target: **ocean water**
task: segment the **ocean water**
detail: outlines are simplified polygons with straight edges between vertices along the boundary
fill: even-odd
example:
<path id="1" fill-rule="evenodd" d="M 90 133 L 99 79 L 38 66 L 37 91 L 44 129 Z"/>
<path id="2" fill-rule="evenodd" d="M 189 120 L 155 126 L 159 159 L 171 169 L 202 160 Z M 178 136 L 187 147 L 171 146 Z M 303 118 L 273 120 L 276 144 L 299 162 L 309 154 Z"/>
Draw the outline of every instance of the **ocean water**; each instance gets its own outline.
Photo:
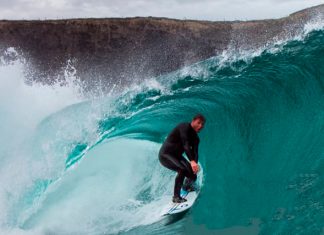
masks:
<path id="1" fill-rule="evenodd" d="M 0 120 L 1 126 L 0 141 L 0 234 L 198 234 L 324 234 L 324 33 L 322 26 L 308 31 L 299 37 L 238 54 L 234 51 L 225 51 L 222 55 L 208 59 L 162 76 L 141 81 L 118 92 L 97 96 L 84 92 L 74 73 L 66 73 L 66 83 L 53 85 L 26 84 L 24 80 L 23 65 L 19 62 L 0 67 Z M 188 213 L 170 222 L 161 216 L 162 209 L 171 198 L 175 174 L 159 165 L 157 155 L 161 144 L 170 130 L 180 121 L 190 121 L 195 113 L 203 113 L 207 119 L 206 127 L 200 134 L 200 157 L 202 186 L 198 200 Z"/>

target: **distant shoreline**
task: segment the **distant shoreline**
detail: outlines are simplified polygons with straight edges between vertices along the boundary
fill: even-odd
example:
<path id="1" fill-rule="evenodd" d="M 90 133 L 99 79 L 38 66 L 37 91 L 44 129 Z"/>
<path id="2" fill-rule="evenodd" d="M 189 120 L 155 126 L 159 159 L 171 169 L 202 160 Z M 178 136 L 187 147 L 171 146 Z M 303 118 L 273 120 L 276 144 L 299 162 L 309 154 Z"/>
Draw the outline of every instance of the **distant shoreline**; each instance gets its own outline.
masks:
<path id="1" fill-rule="evenodd" d="M 0 20 L 0 56 L 6 61 L 14 60 L 16 56 L 10 56 L 5 50 L 10 47 L 15 48 L 19 55 L 24 57 L 28 68 L 27 75 L 30 79 L 47 83 L 53 83 L 55 75 L 62 73 L 69 60 L 77 72 L 77 75 L 80 79 L 89 83 L 103 81 L 125 84 L 129 83 L 134 77 L 146 77 L 155 76 L 175 70 L 187 65 L 212 57 L 229 48 L 234 49 L 249 49 L 257 48 L 273 40 L 298 35 L 303 29 L 305 24 L 313 19 L 324 20 L 324 4 L 300 11 L 279 19 L 244 21 L 211 21 L 185 20 L 154 17 L 108 18 L 40 20 Z"/>

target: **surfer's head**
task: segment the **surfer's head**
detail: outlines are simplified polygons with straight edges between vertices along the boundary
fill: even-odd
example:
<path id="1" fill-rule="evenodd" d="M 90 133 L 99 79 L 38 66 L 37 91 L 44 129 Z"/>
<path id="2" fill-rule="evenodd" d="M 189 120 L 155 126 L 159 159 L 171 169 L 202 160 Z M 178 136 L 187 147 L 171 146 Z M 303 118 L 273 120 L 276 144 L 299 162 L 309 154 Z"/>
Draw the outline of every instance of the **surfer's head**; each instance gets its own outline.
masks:
<path id="1" fill-rule="evenodd" d="M 191 125 L 194 130 L 198 133 L 202 128 L 203 130 L 204 124 L 205 126 L 206 119 L 202 114 L 198 114 L 194 116 L 191 122 Z"/>

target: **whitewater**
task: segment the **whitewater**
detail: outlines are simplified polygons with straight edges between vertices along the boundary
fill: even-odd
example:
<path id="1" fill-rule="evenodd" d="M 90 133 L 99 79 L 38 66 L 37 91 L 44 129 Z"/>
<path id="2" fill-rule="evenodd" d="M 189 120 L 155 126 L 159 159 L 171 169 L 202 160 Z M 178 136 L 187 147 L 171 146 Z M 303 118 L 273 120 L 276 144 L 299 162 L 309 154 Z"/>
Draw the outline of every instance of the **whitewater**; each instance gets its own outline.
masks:
<path id="1" fill-rule="evenodd" d="M 71 68 L 67 68 L 63 82 L 50 85 L 26 82 L 23 59 L 0 67 L 0 120 L 1 126 L 0 141 L 0 234 L 199 234 L 324 234 L 324 33 L 322 24 L 306 24 L 302 35 L 252 50 L 239 52 L 228 49 L 220 55 L 154 78 L 142 80 L 122 89 L 112 89 L 110 93 L 91 92 L 80 82 Z M 171 198 L 175 174 L 160 165 L 157 155 L 161 144 L 171 129 L 181 121 L 189 121 L 197 113 L 202 113 L 207 119 L 205 128 L 200 134 L 200 157 L 202 186 L 198 201 L 185 216 L 172 223 L 167 223 L 161 216 L 161 209 Z"/>

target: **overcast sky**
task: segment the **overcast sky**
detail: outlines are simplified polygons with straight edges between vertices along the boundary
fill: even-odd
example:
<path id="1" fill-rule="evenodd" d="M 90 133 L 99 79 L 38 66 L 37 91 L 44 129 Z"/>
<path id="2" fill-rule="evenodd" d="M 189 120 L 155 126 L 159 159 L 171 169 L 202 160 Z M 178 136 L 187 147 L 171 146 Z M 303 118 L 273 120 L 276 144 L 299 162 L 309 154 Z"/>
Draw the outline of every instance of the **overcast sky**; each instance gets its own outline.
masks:
<path id="1" fill-rule="evenodd" d="M 65 0 L 0 0 L 0 19 L 54 19 L 77 18 L 97 18 L 147 16 L 163 17 L 183 19 L 212 20 L 212 21 L 227 20 L 244 20 L 259 19 L 280 18 L 299 10 L 324 3 L 324 0 L 158 0 Z"/>

